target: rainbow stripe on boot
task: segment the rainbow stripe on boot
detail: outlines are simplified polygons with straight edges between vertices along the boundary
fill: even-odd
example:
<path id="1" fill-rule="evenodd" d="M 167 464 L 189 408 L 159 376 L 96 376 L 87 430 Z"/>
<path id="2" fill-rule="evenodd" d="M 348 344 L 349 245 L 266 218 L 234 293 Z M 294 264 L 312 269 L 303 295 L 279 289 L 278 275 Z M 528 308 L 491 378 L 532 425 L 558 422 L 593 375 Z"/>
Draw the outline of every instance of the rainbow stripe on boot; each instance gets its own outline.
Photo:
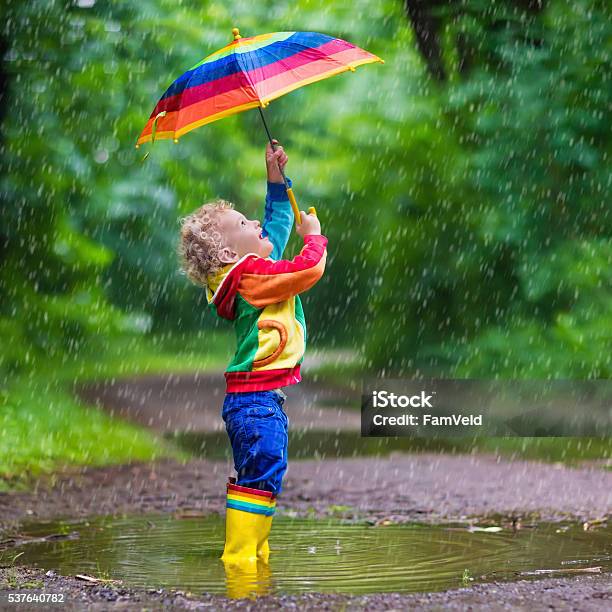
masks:
<path id="1" fill-rule="evenodd" d="M 253 562 L 259 560 L 267 562 L 269 555 L 268 537 L 271 529 L 272 518 L 276 508 L 276 496 L 271 492 L 243 486 L 235 484 L 235 478 L 230 478 L 227 484 L 226 519 L 226 535 L 224 551 L 221 559 L 227 563 L 236 563 Z"/>

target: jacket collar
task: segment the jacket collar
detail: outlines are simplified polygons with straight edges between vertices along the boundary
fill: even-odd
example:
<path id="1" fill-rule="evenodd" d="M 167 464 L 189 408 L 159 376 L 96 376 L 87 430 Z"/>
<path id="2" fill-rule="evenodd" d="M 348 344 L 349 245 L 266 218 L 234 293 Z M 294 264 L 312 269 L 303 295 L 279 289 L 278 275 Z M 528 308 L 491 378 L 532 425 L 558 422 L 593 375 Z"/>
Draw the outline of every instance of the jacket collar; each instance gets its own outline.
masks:
<path id="1" fill-rule="evenodd" d="M 218 315 L 224 318 L 231 320 L 235 319 L 235 296 L 240 277 L 240 270 L 248 258 L 254 256 L 258 255 L 254 253 L 247 253 L 236 262 L 223 267 L 215 274 L 208 277 L 205 287 L 208 304 L 212 304 L 216 309 Z"/>

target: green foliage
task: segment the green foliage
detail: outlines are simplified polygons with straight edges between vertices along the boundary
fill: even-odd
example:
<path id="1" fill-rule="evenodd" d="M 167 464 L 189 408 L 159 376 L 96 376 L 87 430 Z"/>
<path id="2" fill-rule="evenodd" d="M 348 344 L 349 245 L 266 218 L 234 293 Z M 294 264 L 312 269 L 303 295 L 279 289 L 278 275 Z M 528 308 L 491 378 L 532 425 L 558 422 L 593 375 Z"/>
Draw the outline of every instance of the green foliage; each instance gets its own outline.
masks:
<path id="1" fill-rule="evenodd" d="M 610 57 L 605 45 L 612 31 L 605 7 L 600 2 L 576 3 L 554 2 L 540 20 L 526 30 L 542 42 L 534 47 L 521 21 L 508 22 L 506 29 L 488 36 L 488 44 L 498 50 L 504 69 L 494 73 L 485 69 L 477 70 L 468 82 L 457 85 L 451 93 L 458 113 L 463 111 L 464 140 L 475 144 L 468 147 L 469 180 L 483 198 L 476 238 L 489 261 L 501 262 L 494 249 L 504 253 L 506 278 L 513 279 L 511 298 L 503 316 L 492 312 L 468 345 L 454 347 L 464 358 L 457 367 L 462 374 L 540 377 L 607 378 L 612 372 L 610 348 L 612 344 L 612 252 L 609 198 L 610 112 L 606 75 L 610 69 Z M 505 295 L 494 288 L 488 301 L 501 303 Z"/>
<path id="2" fill-rule="evenodd" d="M 539 18 L 525 19 L 521 12 L 502 12 L 503 2 L 493 5 L 466 3 L 470 11 L 454 20 L 451 30 L 468 34 L 479 51 L 468 77 L 455 75 L 428 100 L 444 117 L 441 149 L 450 157 L 435 168 L 423 203 L 412 225 L 393 240 L 407 267 L 406 273 L 398 273 L 398 265 L 382 266 L 381 291 L 372 310 L 374 341 L 367 350 L 375 365 L 412 373 L 416 367 L 466 376 L 606 378 L 612 373 L 611 221 L 609 203 L 610 108 L 606 74 L 610 72 L 609 40 L 612 29 L 601 2 L 576 3 L 555 3 Z M 428 134 L 435 133 L 432 117 Z M 394 328 L 394 337 L 389 339 L 388 328 Z"/>
<path id="3" fill-rule="evenodd" d="M 273 135 L 281 140 L 291 157 L 287 170 L 302 208 L 315 204 L 330 242 L 327 275 L 304 299 L 312 340 L 355 347 L 374 369 L 409 374 L 424 370 L 463 376 L 608 377 L 611 371 L 610 198 L 609 16 L 605 2 L 552 2 L 538 17 L 511 10 L 511 2 L 463 2 L 444 10 L 444 59 L 451 77 L 441 85 L 429 79 L 401 2 L 360 0 L 347 5 L 317 1 L 233 3 L 158 0 L 77 2 L 40 0 L 9 4 L 1 33 L 9 47 L 1 66 L 10 79 L 1 148 L 0 271 L 0 367 L 7 375 L 53 359 L 61 363 L 92 355 L 124 334 L 170 333 L 216 328 L 203 294 L 180 274 L 175 253 L 179 218 L 210 198 L 227 197 L 249 216 L 262 216 L 265 136 L 256 111 L 234 116 L 187 134 L 178 145 L 158 140 L 146 162 L 133 145 L 158 97 L 180 73 L 229 41 L 231 28 L 239 25 L 244 36 L 275 30 L 316 30 L 345 38 L 385 58 L 385 65 L 370 65 L 296 91 L 273 102 L 266 111 Z M 472 50 L 469 72 L 458 73 L 455 40 L 460 33 Z M 287 254 L 295 253 L 301 245 L 293 236 Z"/>

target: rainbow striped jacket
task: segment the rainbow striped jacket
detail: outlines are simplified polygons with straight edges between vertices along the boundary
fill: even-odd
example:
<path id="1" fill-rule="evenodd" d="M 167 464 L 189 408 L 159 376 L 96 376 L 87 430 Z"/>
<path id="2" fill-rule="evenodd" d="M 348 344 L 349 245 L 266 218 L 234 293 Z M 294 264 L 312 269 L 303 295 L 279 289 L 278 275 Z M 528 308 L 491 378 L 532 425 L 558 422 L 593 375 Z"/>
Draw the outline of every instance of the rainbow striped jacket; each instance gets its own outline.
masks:
<path id="1" fill-rule="evenodd" d="M 293 213 L 283 184 L 268 183 L 263 225 L 264 236 L 268 236 L 274 247 L 270 257 L 264 258 L 252 253 L 247 254 L 234 264 L 229 264 L 209 278 L 206 288 L 208 304 L 213 308 L 218 316 L 233 322 L 237 340 L 236 352 L 225 373 L 227 393 L 268 390 L 299 383 L 301 379 L 300 370 L 307 342 L 307 332 L 304 312 L 299 295 L 313 286 L 322 276 L 326 261 L 327 237 L 320 235 L 305 235 L 302 251 L 290 261 L 281 259 L 293 225 Z"/>

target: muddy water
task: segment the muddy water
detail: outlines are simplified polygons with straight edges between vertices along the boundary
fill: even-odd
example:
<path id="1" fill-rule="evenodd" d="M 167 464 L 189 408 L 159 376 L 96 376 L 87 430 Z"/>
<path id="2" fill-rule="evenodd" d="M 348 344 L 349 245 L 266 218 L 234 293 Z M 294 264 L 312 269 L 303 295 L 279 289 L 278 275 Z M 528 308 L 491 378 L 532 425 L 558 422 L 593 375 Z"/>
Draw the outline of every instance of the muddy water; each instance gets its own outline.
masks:
<path id="1" fill-rule="evenodd" d="M 224 539 L 224 518 L 218 515 L 178 519 L 164 514 L 116 518 L 97 518 L 76 522 L 47 522 L 23 524 L 19 539 L 5 543 L 0 558 L 4 563 L 21 553 L 14 563 L 54 570 L 64 575 L 86 574 L 91 576 L 122 580 L 127 585 L 156 588 L 177 588 L 185 591 L 221 593 L 236 597 L 263 593 L 336 592 L 351 593 L 437 591 L 487 581 L 572 575 L 583 570 L 612 572 L 612 527 L 584 531 L 581 525 L 544 524 L 516 531 L 459 525 L 432 526 L 419 524 L 376 526 L 357 525 L 338 520 L 318 521 L 275 516 L 270 543 L 272 551 L 269 566 L 227 572 L 219 559 Z"/>

